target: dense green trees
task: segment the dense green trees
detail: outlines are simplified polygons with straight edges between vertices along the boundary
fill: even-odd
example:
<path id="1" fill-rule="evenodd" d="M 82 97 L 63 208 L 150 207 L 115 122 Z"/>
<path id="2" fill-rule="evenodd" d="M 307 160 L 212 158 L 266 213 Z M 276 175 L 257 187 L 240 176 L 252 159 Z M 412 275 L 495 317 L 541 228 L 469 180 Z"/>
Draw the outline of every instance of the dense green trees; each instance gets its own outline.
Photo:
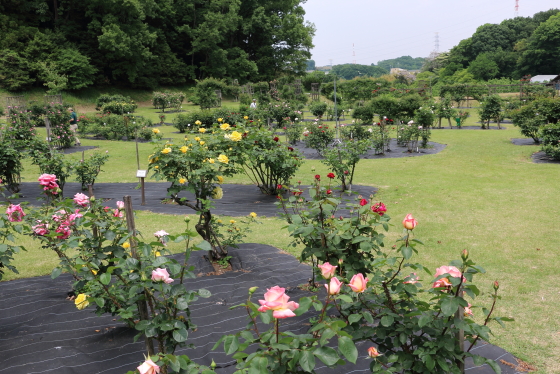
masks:
<path id="1" fill-rule="evenodd" d="M 392 68 L 399 68 L 409 70 L 417 70 L 421 69 L 423 65 L 426 61 L 426 59 L 421 57 L 415 58 L 410 57 L 412 56 L 401 56 L 401 57 L 393 59 L 384 60 L 378 61 L 377 66 L 378 66 L 388 71 Z"/>
<path id="2" fill-rule="evenodd" d="M 345 79 L 352 79 L 356 77 L 380 77 L 381 75 L 389 73 L 389 71 L 377 66 L 373 66 L 356 64 L 342 64 L 333 66 L 332 73 L 336 75 Z"/>
<path id="3" fill-rule="evenodd" d="M 163 84 L 176 84 L 209 77 L 256 81 L 271 80 L 282 74 L 298 74 L 305 71 L 315 27 L 304 20 L 305 12 L 301 6 L 302 0 L 119 0 L 93 0 L 78 2 L 71 0 L 5 0 L 0 3 L 0 86 L 12 90 L 24 89 L 30 85 L 47 83 L 44 62 L 56 74 L 67 77 L 67 89 L 77 89 L 93 84 L 126 84 L 132 86 L 152 87 Z"/>

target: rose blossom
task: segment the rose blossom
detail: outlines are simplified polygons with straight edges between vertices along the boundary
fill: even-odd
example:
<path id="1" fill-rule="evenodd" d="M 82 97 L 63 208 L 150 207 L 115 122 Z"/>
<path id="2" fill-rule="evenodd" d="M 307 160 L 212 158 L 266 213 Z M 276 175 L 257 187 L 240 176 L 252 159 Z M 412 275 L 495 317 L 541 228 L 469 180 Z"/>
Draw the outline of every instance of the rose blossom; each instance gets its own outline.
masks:
<path id="1" fill-rule="evenodd" d="M 457 268 L 453 266 L 442 266 L 437 268 L 434 277 L 436 278 L 444 274 L 448 274 L 452 277 L 456 278 L 460 278 L 462 276 L 461 271 Z M 433 283 L 433 288 L 448 287 L 452 285 L 448 278 L 445 277 L 440 279 Z M 463 277 L 461 282 L 465 283 L 467 280 Z"/>
<path id="2" fill-rule="evenodd" d="M 58 190 L 59 186 L 56 182 L 57 178 L 56 175 L 52 174 L 43 174 L 38 178 L 40 185 L 44 186 L 43 189 L 44 191 L 48 191 L 52 193 L 53 194 L 58 194 Z"/>
<path id="3" fill-rule="evenodd" d="M 328 279 L 332 278 L 335 274 L 337 266 L 332 266 L 330 263 L 326 262 L 321 265 L 318 265 L 318 267 L 321 271 L 321 275 L 326 279 Z"/>
<path id="4" fill-rule="evenodd" d="M 325 286 L 329 295 L 334 295 L 339 294 L 342 283 L 336 278 L 338 277 L 332 277 L 330 280 L 330 284 L 325 284 Z"/>
<path id="5" fill-rule="evenodd" d="M 275 286 L 267 290 L 267 291 L 264 295 L 264 300 L 259 300 L 261 307 L 257 310 L 261 312 L 265 312 L 268 310 L 273 310 L 273 318 L 281 319 L 295 316 L 296 315 L 292 312 L 299 307 L 299 304 L 293 301 L 288 301 L 290 297 L 285 294 L 285 288 Z"/>
<path id="6" fill-rule="evenodd" d="M 120 210 L 124 209 L 124 202 L 122 201 L 117 201 L 116 204 L 117 208 Z"/>
<path id="7" fill-rule="evenodd" d="M 415 272 L 414 272 L 404 279 L 409 279 L 403 282 L 403 283 L 408 284 L 413 284 L 418 283 L 419 279 L 419 278 Z"/>
<path id="8" fill-rule="evenodd" d="M 375 347 L 371 347 L 367 349 L 368 353 L 368 356 L 372 358 L 375 358 L 381 355 Z"/>
<path id="9" fill-rule="evenodd" d="M 63 222 L 55 231 L 58 233 L 57 238 L 63 240 L 67 239 L 71 234 L 71 231 L 67 223 L 68 222 Z"/>
<path id="10" fill-rule="evenodd" d="M 37 222 L 38 224 L 34 226 L 32 226 L 32 229 L 35 234 L 41 236 L 48 234 L 48 224 L 46 223 L 40 223 L 42 222 L 38 220 Z"/>
<path id="11" fill-rule="evenodd" d="M 81 193 L 77 193 L 74 197 L 73 200 L 76 204 L 82 206 L 82 207 L 86 207 L 89 203 L 89 197 L 86 195 Z"/>
<path id="12" fill-rule="evenodd" d="M 473 316 L 474 315 L 471 308 L 473 306 L 469 303 L 468 302 L 468 306 L 464 308 L 464 315 L 465 317 L 469 316 Z"/>
<path id="13" fill-rule="evenodd" d="M 387 209 L 384 203 L 380 202 L 377 203 L 371 206 L 372 213 L 373 212 L 377 213 L 381 216 L 382 216 L 386 213 Z"/>
<path id="14" fill-rule="evenodd" d="M 166 231 L 162 230 L 160 230 L 155 233 L 154 232 L 154 236 L 165 246 L 166 245 L 166 241 L 165 237 L 169 235 Z"/>
<path id="15" fill-rule="evenodd" d="M 335 178 L 335 174 L 331 172 L 332 173 L 328 173 L 327 176 L 328 178 L 333 179 Z"/>
<path id="16" fill-rule="evenodd" d="M 138 370 L 140 374 L 159 374 L 160 372 L 160 367 L 154 363 L 151 359 L 147 359 L 143 364 L 137 367 L 137 371 Z"/>
<path id="17" fill-rule="evenodd" d="M 315 175 L 315 177 L 314 178 L 318 181 L 320 181 L 320 175 Z"/>
<path id="18" fill-rule="evenodd" d="M 24 216 L 26 215 L 20 205 L 21 204 L 13 205 L 15 204 L 10 204 L 7 209 L 6 212 L 9 221 L 12 222 L 20 222 L 22 221 Z"/>
<path id="19" fill-rule="evenodd" d="M 364 206 L 368 204 L 368 200 L 366 199 L 361 199 L 360 203 L 358 203 L 362 206 Z"/>
<path id="20" fill-rule="evenodd" d="M 152 281 L 157 282 L 161 282 L 161 281 L 167 284 L 172 283 L 174 280 L 170 278 L 169 274 L 166 269 L 163 269 L 159 268 L 152 271 Z"/>
<path id="21" fill-rule="evenodd" d="M 349 284 L 353 291 L 357 293 L 361 293 L 364 292 L 367 286 L 368 279 L 364 278 L 363 274 L 359 273 L 353 276 Z"/>
<path id="22" fill-rule="evenodd" d="M 402 222 L 404 228 L 408 230 L 410 230 L 414 229 L 417 225 L 418 223 L 411 214 L 407 214 Z"/>
<path id="23" fill-rule="evenodd" d="M 124 217 L 124 216 L 123 212 L 118 209 L 115 209 L 113 212 L 113 216 L 116 217 L 120 218 Z"/>

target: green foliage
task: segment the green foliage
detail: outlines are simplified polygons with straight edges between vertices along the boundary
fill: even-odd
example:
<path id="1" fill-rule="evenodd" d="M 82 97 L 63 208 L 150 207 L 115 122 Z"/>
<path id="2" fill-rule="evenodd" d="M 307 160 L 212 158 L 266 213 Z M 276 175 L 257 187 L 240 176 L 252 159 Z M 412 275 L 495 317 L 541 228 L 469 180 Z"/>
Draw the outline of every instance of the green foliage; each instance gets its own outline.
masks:
<path id="1" fill-rule="evenodd" d="M 540 127 L 540 135 L 542 142 L 542 150 L 549 156 L 555 160 L 560 160 L 560 124 L 556 123 L 557 124 L 548 124 Z"/>
<path id="2" fill-rule="evenodd" d="M 70 115 L 65 106 L 58 104 L 51 104 L 46 107 L 46 116 L 50 123 L 51 135 L 51 139 L 59 148 L 67 148 L 71 146 L 74 141 L 74 135 L 70 128 Z"/>
<path id="3" fill-rule="evenodd" d="M 31 75 L 31 70 L 28 61 L 17 52 L 9 49 L 0 49 L 0 87 L 10 91 L 21 91 L 30 87 L 35 80 Z"/>
<path id="4" fill-rule="evenodd" d="M 221 105 L 218 101 L 216 90 L 224 90 L 226 86 L 224 81 L 212 78 L 208 78 L 197 82 L 196 89 L 196 100 L 201 109 L 206 109 L 221 106 Z"/>
<path id="5" fill-rule="evenodd" d="M 35 138 L 36 134 L 33 124 L 30 119 L 30 113 L 26 110 L 22 110 L 21 108 L 13 107 L 8 107 L 7 123 L 3 126 L 2 135 L 6 140 L 9 138 L 15 148 L 24 149 L 27 143 Z"/>
<path id="6" fill-rule="evenodd" d="M 473 74 L 474 78 L 478 80 L 488 80 L 494 78 L 499 72 L 499 68 L 497 64 L 493 61 L 486 54 L 482 54 L 478 55 L 476 59 L 470 63 L 468 69 L 471 74 Z"/>
<path id="7" fill-rule="evenodd" d="M 124 102 L 111 101 L 103 105 L 101 109 L 102 113 L 111 114 L 121 115 L 133 113 L 137 109 L 138 105 L 133 102 L 128 103 Z"/>
<path id="8" fill-rule="evenodd" d="M 50 149 L 48 144 L 40 140 L 37 139 L 30 143 L 29 154 L 32 160 L 32 164 L 38 166 L 41 174 L 52 174 L 56 175 L 58 179 L 58 184 L 62 194 L 65 183 L 69 179 L 73 172 L 74 162 L 66 158 L 63 153 Z"/>
<path id="9" fill-rule="evenodd" d="M 356 77 L 379 77 L 390 72 L 388 70 L 382 67 L 376 66 L 353 64 L 342 64 L 340 65 L 333 65 L 331 72 L 337 76 L 345 79 L 350 80 Z"/>
<path id="10" fill-rule="evenodd" d="M 14 192 L 18 192 L 19 190 L 20 175 L 23 169 L 22 162 L 23 154 L 13 146 L 11 139 L 5 137 L 0 139 L 0 178 L 10 191 Z"/>
<path id="11" fill-rule="evenodd" d="M 180 109 L 184 99 L 185 99 L 185 94 L 181 92 L 173 92 L 166 91 L 162 92 L 153 92 L 152 97 L 152 103 L 155 109 L 161 109 L 164 113 L 166 108 L 172 108 L 177 111 Z"/>
<path id="12" fill-rule="evenodd" d="M 326 112 L 327 108 L 327 103 L 325 102 L 315 101 L 317 102 L 313 102 L 309 105 L 309 109 L 312 114 L 317 118 L 322 118 L 323 114 Z"/>
<path id="13" fill-rule="evenodd" d="M 315 149 L 320 155 L 334 140 L 335 134 L 334 129 L 329 129 L 329 126 L 325 125 L 321 121 L 316 121 L 307 127 L 307 129 L 303 132 L 304 140 L 306 147 Z"/>
<path id="14" fill-rule="evenodd" d="M 342 139 L 349 140 L 369 140 L 372 136 L 372 132 L 371 127 L 367 127 L 360 124 L 352 124 L 350 125 L 340 125 L 340 134 Z"/>
<path id="15" fill-rule="evenodd" d="M 342 191 L 346 191 L 351 186 L 356 168 L 357 163 L 360 161 L 362 155 L 368 151 L 371 141 L 367 139 L 352 138 L 354 139 L 345 140 L 333 147 L 327 148 L 322 152 L 324 158 L 320 161 L 328 166 L 334 173 L 336 177 L 340 180 Z"/>
<path id="16" fill-rule="evenodd" d="M 303 135 L 304 128 L 303 124 L 298 121 L 293 121 L 289 123 L 284 127 L 285 133 L 288 143 L 294 145 L 299 141 L 301 140 L 301 136 Z"/>
<path id="17" fill-rule="evenodd" d="M 130 140 L 136 138 L 136 133 L 140 128 L 153 126 L 152 125 L 151 121 L 139 116 L 135 116 L 111 114 L 104 114 L 100 115 L 97 115 L 86 124 L 84 124 L 82 132 L 93 134 L 94 136 L 101 137 L 108 140 Z"/>
<path id="18" fill-rule="evenodd" d="M 120 103 L 135 104 L 133 100 L 129 97 L 126 97 L 120 94 L 102 94 L 97 98 L 96 103 L 96 108 L 94 108 L 98 111 L 101 111 L 104 105 L 105 105 L 112 102 L 116 103 Z"/>
<path id="19" fill-rule="evenodd" d="M 500 123 L 503 118 L 502 111 L 503 104 L 503 100 L 497 95 L 489 95 L 482 100 L 479 107 L 478 112 L 482 128 L 485 128 L 485 122 L 487 123 L 486 125 L 489 129 L 489 122 L 492 120 L 498 123 L 498 128 L 500 128 Z"/>
<path id="20" fill-rule="evenodd" d="M 102 170 L 101 169 L 109 157 L 109 154 L 107 153 L 94 152 L 89 158 L 82 160 L 77 161 L 74 165 L 74 169 L 76 174 L 76 179 L 81 185 L 82 190 L 87 190 L 89 185 L 93 186 L 97 177 Z"/>
<path id="21" fill-rule="evenodd" d="M 402 56 L 397 58 L 378 61 L 377 66 L 382 68 L 389 72 L 391 68 L 395 67 L 407 70 L 420 70 L 426 61 L 426 58 L 421 57 L 413 58 L 410 56 Z"/>

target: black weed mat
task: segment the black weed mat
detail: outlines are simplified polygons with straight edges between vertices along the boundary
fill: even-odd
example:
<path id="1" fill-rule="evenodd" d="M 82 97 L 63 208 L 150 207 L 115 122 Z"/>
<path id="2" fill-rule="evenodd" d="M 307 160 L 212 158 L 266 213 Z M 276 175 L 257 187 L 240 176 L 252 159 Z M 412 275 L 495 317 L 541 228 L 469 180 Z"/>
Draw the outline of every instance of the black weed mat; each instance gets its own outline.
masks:
<path id="1" fill-rule="evenodd" d="M 512 138 L 511 141 L 512 144 L 517 145 L 540 145 L 537 143 L 535 143 L 534 139 L 530 138 Z"/>
<path id="2" fill-rule="evenodd" d="M 549 156 L 543 151 L 542 151 L 534 153 L 531 157 L 534 164 L 535 163 L 546 163 L 559 164 L 560 162 L 560 161 L 555 160 Z"/>
<path id="3" fill-rule="evenodd" d="M 109 315 L 95 316 L 92 305 L 81 311 L 76 309 L 73 302 L 65 299 L 73 281 L 67 274 L 53 280 L 48 276 L 0 282 L 0 296 L 3 302 L 0 306 L 0 348 L 2 352 L 0 363 L 0 374 L 34 374 L 45 373 L 68 374 L 122 374 L 137 367 L 144 359 L 145 350 L 143 340 L 133 343 L 134 332 Z M 214 360 L 217 365 L 216 371 L 221 374 L 229 374 L 235 371 L 235 362 L 223 352 L 223 345 L 212 352 L 213 345 L 222 335 L 235 333 L 243 329 L 248 322 L 245 308 L 228 309 L 232 306 L 246 301 L 249 287 L 259 286 L 252 300 L 257 303 L 267 289 L 277 285 L 287 288 L 287 294 L 295 301 L 309 293 L 300 290 L 297 286 L 307 282 L 311 274 L 311 267 L 299 263 L 297 259 L 270 246 L 255 244 L 244 244 L 230 251 L 234 265 L 240 270 L 218 275 L 210 275 L 188 280 L 184 285 L 189 289 L 207 288 L 213 295 L 207 299 L 200 299 L 191 305 L 193 323 L 197 325 L 197 330 L 189 333 L 188 342 L 195 347 L 177 350 L 176 354 L 186 354 L 197 363 L 208 365 Z M 474 348 L 474 352 L 497 361 L 505 374 L 517 374 L 515 357 L 500 348 L 483 342 Z M 357 363 L 329 369 L 317 359 L 317 373 L 349 374 L 369 372 L 369 362 L 366 352 L 371 343 L 358 343 L 359 358 Z M 280 325 L 282 331 L 305 333 L 309 327 L 307 321 L 312 312 L 307 312 L 301 316 L 282 320 Z M 191 258 L 190 264 L 194 265 L 197 273 L 204 273 L 211 268 L 202 259 L 204 252 L 195 252 Z M 467 373 L 489 374 L 494 372 L 486 365 L 475 368 L 470 360 L 465 364 Z M 260 331 L 266 331 L 270 326 L 259 325 Z"/>
<path id="4" fill-rule="evenodd" d="M 145 190 L 146 205 L 141 206 L 141 190 L 135 188 L 139 185 L 135 183 L 99 183 L 94 185 L 94 193 L 96 197 L 106 200 L 105 204 L 111 208 L 116 208 L 115 201 L 123 200 L 123 196 L 128 195 L 132 196 L 133 209 L 168 214 L 191 214 L 195 212 L 186 206 L 180 206 L 173 203 L 164 203 L 167 193 L 168 183 L 145 183 Z M 223 184 L 224 197 L 220 200 L 214 200 L 214 207 L 211 212 L 218 215 L 239 216 L 248 216 L 252 211 L 261 216 L 275 216 L 279 214 L 279 209 L 275 203 L 279 200 L 274 196 L 262 194 L 256 185 Z M 26 201 L 35 206 L 41 205 L 44 201 L 37 200 L 38 197 L 43 197 L 42 191 L 38 183 L 26 182 L 20 184 L 20 198 L 9 200 L 13 203 L 19 203 Z M 378 188 L 356 185 L 352 185 L 352 190 L 366 198 L 375 193 Z M 81 192 L 81 183 L 65 183 L 64 196 L 72 198 L 76 193 Z M 183 191 L 179 196 L 194 200 L 194 195 Z M 303 196 L 309 197 L 307 187 L 302 185 Z M 333 194 L 337 197 L 341 194 L 335 190 Z M 349 198 L 353 200 L 357 195 L 350 195 Z M 325 174 L 322 178 L 327 179 Z"/>
<path id="5" fill-rule="evenodd" d="M 428 148 L 415 148 L 413 152 L 408 151 L 407 147 L 397 145 L 396 139 L 391 139 L 389 146 L 390 151 L 387 151 L 383 154 L 375 154 L 375 150 L 371 149 L 365 154 L 361 156 L 361 159 L 376 159 L 391 158 L 412 157 L 435 154 L 440 152 L 447 146 L 444 144 L 432 142 L 428 142 Z M 323 157 L 314 149 L 305 146 L 304 141 L 299 141 L 293 147 L 297 149 L 302 153 L 304 158 L 309 159 L 322 159 Z"/>

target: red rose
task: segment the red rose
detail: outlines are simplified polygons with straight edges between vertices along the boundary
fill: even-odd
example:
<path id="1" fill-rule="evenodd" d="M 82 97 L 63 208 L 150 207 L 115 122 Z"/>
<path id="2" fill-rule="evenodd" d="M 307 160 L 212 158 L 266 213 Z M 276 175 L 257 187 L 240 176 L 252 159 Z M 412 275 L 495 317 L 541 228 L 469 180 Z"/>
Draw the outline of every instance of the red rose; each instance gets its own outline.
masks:
<path id="1" fill-rule="evenodd" d="M 320 181 L 320 175 L 315 175 L 315 179 L 318 181 Z"/>
<path id="2" fill-rule="evenodd" d="M 334 173 L 330 172 L 332 173 L 328 173 L 327 176 L 328 178 L 332 179 L 336 178 L 335 177 Z"/>
<path id="3" fill-rule="evenodd" d="M 387 210 L 386 205 L 381 202 L 380 202 L 371 206 L 372 213 L 373 212 L 377 213 L 381 216 L 383 216 Z"/>
<path id="4" fill-rule="evenodd" d="M 277 141 L 278 143 L 279 139 L 278 137 L 274 137 L 273 139 L 276 143 Z"/>
<path id="5" fill-rule="evenodd" d="M 361 199 L 360 204 L 362 206 L 364 206 L 368 204 L 368 200 L 366 199 Z"/>
<path id="6" fill-rule="evenodd" d="M 332 194 L 332 190 L 330 189 L 329 188 L 326 192 L 327 196 L 328 195 Z"/>

